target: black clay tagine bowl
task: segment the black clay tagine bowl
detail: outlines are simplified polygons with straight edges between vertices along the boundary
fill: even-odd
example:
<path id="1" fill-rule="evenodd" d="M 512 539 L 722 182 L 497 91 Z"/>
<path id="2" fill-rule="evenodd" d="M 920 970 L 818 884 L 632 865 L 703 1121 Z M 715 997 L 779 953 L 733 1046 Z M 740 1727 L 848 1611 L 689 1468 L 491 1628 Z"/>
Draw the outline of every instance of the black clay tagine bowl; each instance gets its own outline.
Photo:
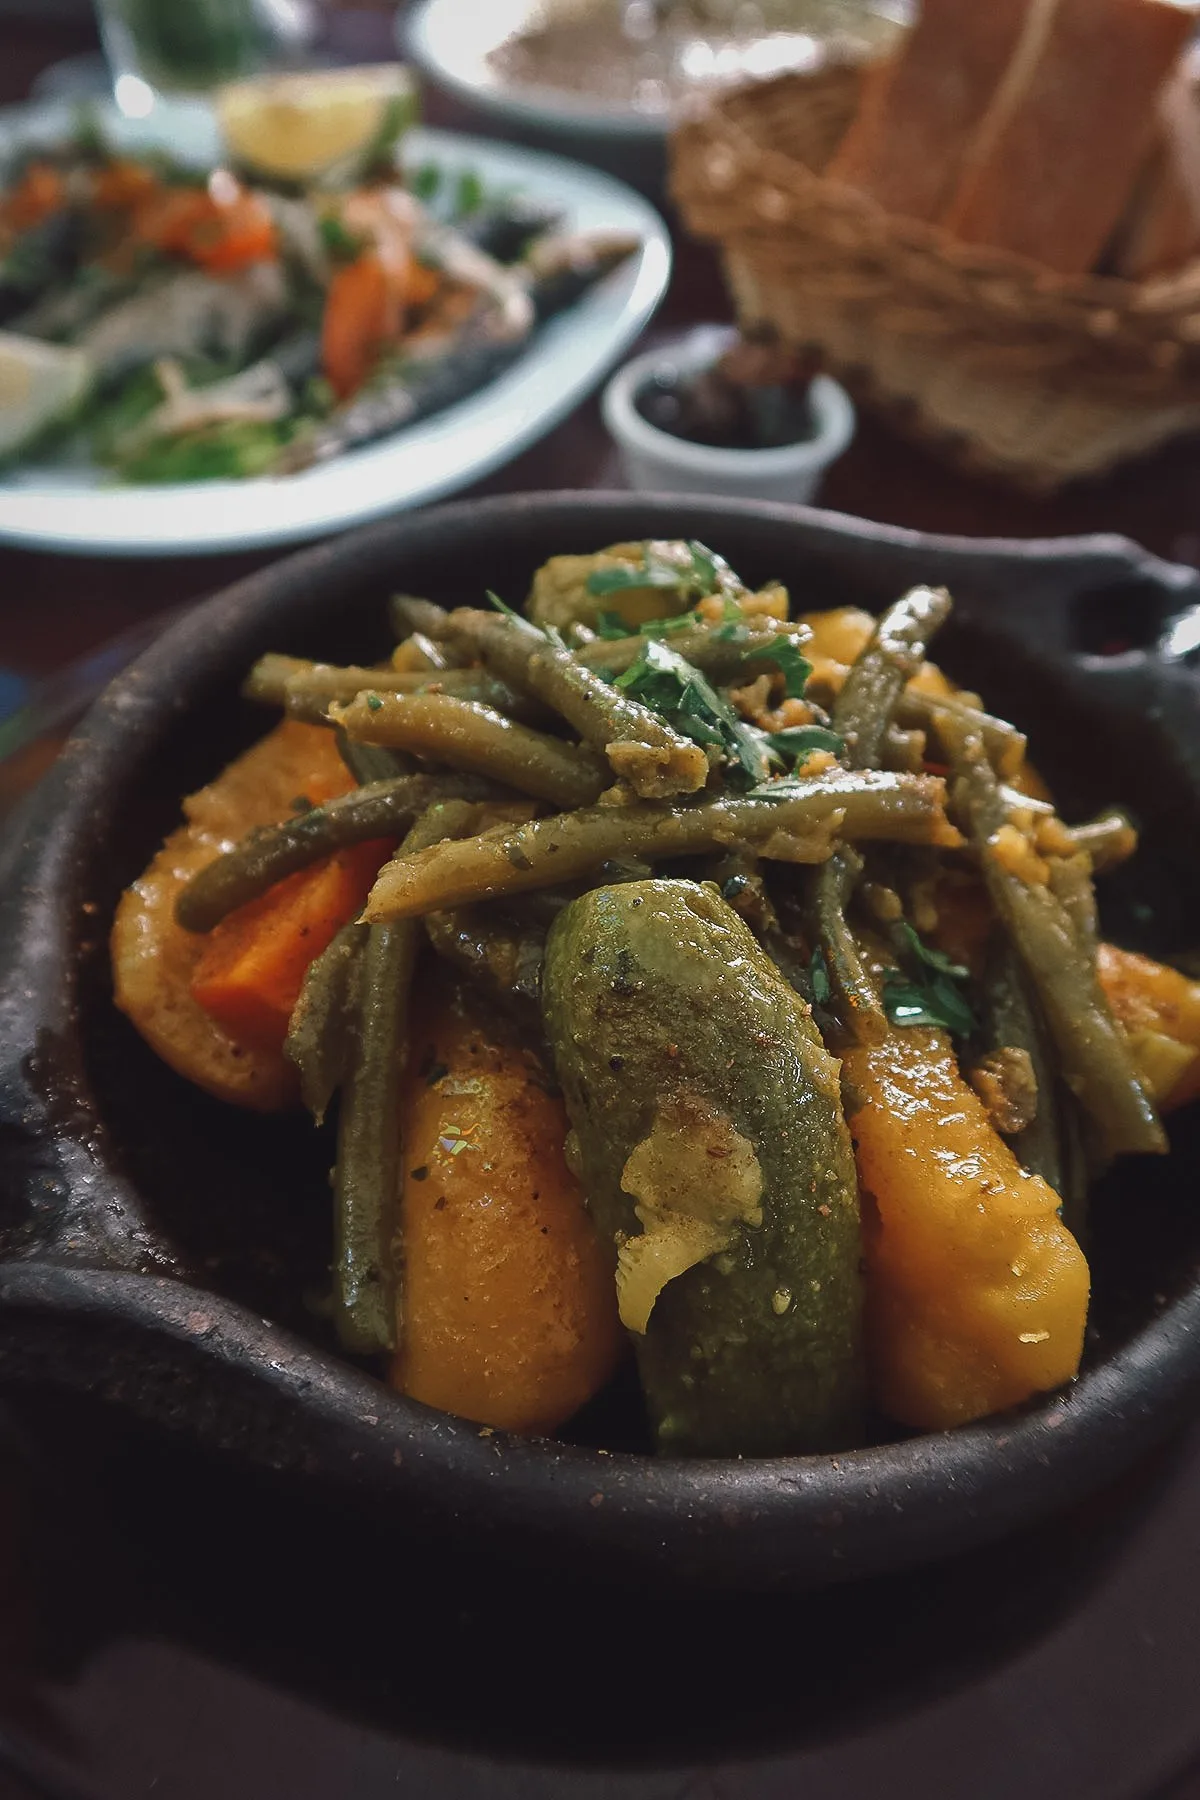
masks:
<path id="1" fill-rule="evenodd" d="M 179 803 L 270 724 L 237 694 L 245 670 L 268 649 L 364 663 L 386 650 L 385 597 L 397 588 L 452 602 L 526 591 L 531 572 L 550 555 L 645 537 L 700 537 L 754 583 L 779 576 L 802 611 L 847 602 L 877 609 L 916 582 L 948 584 L 958 604 L 937 660 L 1023 729 L 1068 818 L 1119 801 L 1136 815 L 1144 833 L 1138 859 L 1105 883 L 1106 930 L 1120 942 L 1164 954 L 1191 948 L 1200 909 L 1200 688 L 1188 662 L 1200 643 L 1200 574 L 1163 564 L 1115 537 L 1023 544 L 934 538 L 803 509 L 690 499 L 560 494 L 455 505 L 398 519 L 280 563 L 194 610 L 111 687 L 70 742 L 9 841 L 0 892 L 0 1385 L 82 1392 L 200 1446 L 388 1510 L 400 1530 L 428 1531 L 593 1574 L 793 1590 L 911 1564 L 989 1540 L 1096 1488 L 1181 1423 L 1200 1394 L 1200 1117 L 1172 1120 L 1173 1155 L 1123 1163 L 1097 1187 L 1089 1247 L 1095 1286 L 1084 1371 L 1068 1389 L 975 1425 L 834 1456 L 696 1463 L 655 1459 L 631 1450 L 601 1406 L 565 1443 L 507 1438 L 402 1399 L 332 1350 L 306 1299 L 328 1271 L 329 1226 L 326 1172 L 304 1119 L 245 1116 L 200 1094 L 158 1062 L 112 1005 L 106 943 L 115 902 L 178 818 Z"/>

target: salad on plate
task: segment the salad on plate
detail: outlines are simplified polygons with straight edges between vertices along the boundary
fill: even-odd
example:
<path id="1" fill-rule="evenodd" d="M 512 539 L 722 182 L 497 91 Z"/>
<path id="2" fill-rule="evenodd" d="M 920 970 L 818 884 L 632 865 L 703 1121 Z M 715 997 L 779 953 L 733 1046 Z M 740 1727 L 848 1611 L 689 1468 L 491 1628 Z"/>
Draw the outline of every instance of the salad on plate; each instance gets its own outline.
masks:
<path id="1" fill-rule="evenodd" d="M 121 483 L 154 484 L 292 474 L 389 435 L 479 389 L 521 355 L 542 324 L 639 251 L 633 232 L 565 230 L 562 209 L 430 159 L 405 168 L 397 147 L 415 112 L 405 70 L 382 68 L 244 82 L 224 89 L 215 103 L 225 152 L 217 166 L 197 167 L 163 150 L 117 146 L 91 118 L 54 145 L 25 143 L 13 154 L 0 195 L 0 456 L 11 468 L 27 460 L 93 464 Z"/>

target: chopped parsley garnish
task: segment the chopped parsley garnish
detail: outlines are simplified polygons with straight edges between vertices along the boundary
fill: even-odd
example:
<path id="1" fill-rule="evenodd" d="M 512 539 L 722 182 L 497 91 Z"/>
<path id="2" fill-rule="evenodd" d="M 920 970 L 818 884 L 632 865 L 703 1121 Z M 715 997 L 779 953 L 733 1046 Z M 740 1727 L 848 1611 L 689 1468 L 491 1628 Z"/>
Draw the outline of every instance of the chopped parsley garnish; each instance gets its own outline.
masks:
<path id="1" fill-rule="evenodd" d="M 968 1037 L 976 1030 L 976 1019 L 962 987 L 969 977 L 968 970 L 940 952 L 925 945 L 911 925 L 904 921 L 897 930 L 910 966 L 909 973 L 889 969 L 884 976 L 884 1006 L 891 1023 L 901 1026 L 931 1026 L 947 1030 L 957 1037 Z"/>
<path id="2" fill-rule="evenodd" d="M 801 653 L 794 639 L 786 634 L 781 633 L 757 645 L 748 644 L 748 653 L 756 658 L 768 659 L 777 665 L 784 677 L 786 697 L 802 698 L 807 681 L 812 672 L 812 665 Z"/>
<path id="3" fill-rule="evenodd" d="M 361 255 L 367 244 L 366 238 L 349 230 L 336 214 L 326 213 L 319 218 L 318 229 L 323 248 L 334 263 L 343 264 L 354 262 Z"/>
<path id="4" fill-rule="evenodd" d="M 802 698 L 813 667 L 798 646 L 795 630 L 782 629 L 770 637 L 751 629 L 737 604 L 727 598 L 724 621 L 715 634 L 720 641 L 735 644 L 744 650 L 747 661 L 766 660 L 775 662 L 784 677 L 786 697 Z"/>
<path id="5" fill-rule="evenodd" d="M 371 712 L 378 712 L 383 706 L 383 700 L 379 694 L 369 691 L 366 695 L 366 705 Z"/>
<path id="6" fill-rule="evenodd" d="M 687 543 L 688 561 L 667 558 L 649 544 L 645 547 L 641 566 L 618 566 L 594 570 L 587 578 L 586 591 L 595 598 L 624 591 L 652 588 L 670 589 L 703 597 L 719 591 L 725 565 L 705 546 L 694 540 Z"/>
<path id="7" fill-rule="evenodd" d="M 476 170 L 467 168 L 460 172 L 456 186 L 454 206 L 455 216 L 459 218 L 469 217 L 480 210 L 484 202 L 485 192 L 483 181 Z"/>
<path id="8" fill-rule="evenodd" d="M 560 631 L 552 625 L 539 626 L 512 607 L 490 589 L 486 591 L 487 597 L 492 606 L 527 632 L 532 632 L 544 638 L 557 648 L 567 649 L 568 647 Z"/>
<path id="9" fill-rule="evenodd" d="M 763 734 L 741 721 L 727 701 L 710 684 L 703 674 L 665 643 L 653 638 L 628 670 L 616 677 L 615 685 L 700 746 L 720 748 L 751 780 L 761 783 L 769 772 L 772 757 Z"/>
<path id="10" fill-rule="evenodd" d="M 823 727 L 814 724 L 786 728 L 780 731 L 767 734 L 767 742 L 790 768 L 802 763 L 812 751 L 827 751 L 838 757 L 843 753 L 844 743 L 839 735 Z"/>
<path id="11" fill-rule="evenodd" d="M 441 187 L 443 179 L 443 169 L 435 162 L 427 160 L 410 173 L 408 180 L 408 186 L 413 195 L 423 203 L 428 203 L 435 198 Z"/>
<path id="12" fill-rule="evenodd" d="M 597 616 L 593 629 L 598 637 L 605 640 L 617 640 L 639 635 L 649 637 L 663 637 L 682 630 L 690 629 L 696 625 L 695 615 L 690 612 L 674 616 L 654 619 L 635 625 L 630 625 L 615 612 L 603 611 Z"/>
<path id="13" fill-rule="evenodd" d="M 819 944 L 813 951 L 809 968 L 809 980 L 814 1004 L 827 1007 L 832 997 L 832 988 L 823 948 Z"/>
<path id="14" fill-rule="evenodd" d="M 515 621 L 519 624 L 527 627 L 530 623 L 527 619 L 492 590 L 488 589 L 486 595 L 489 602 L 493 607 L 505 616 Z"/>
<path id="15" fill-rule="evenodd" d="M 778 778 L 762 781 L 750 789 L 747 797 L 775 802 L 780 802 L 804 796 L 812 792 L 811 782 L 789 775 Z"/>

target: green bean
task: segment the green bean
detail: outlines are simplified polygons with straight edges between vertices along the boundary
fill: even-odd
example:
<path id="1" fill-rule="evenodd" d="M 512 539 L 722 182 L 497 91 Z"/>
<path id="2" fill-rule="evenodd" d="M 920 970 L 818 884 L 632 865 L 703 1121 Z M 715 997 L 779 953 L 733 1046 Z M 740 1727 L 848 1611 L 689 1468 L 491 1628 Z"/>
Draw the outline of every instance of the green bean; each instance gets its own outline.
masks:
<path id="1" fill-rule="evenodd" d="M 342 1347 L 357 1354 L 381 1354 L 395 1349 L 398 1328 L 397 1261 L 398 1211 L 401 1179 L 400 1088 L 406 1054 L 409 991 L 421 934 L 419 926 L 405 921 L 371 926 L 360 954 L 359 1009 L 352 1053 L 342 1086 L 335 1175 L 334 1322 Z M 409 832 L 399 854 L 411 854 L 435 842 L 446 832 L 470 827 L 476 809 L 461 804 L 429 807 Z"/>
<path id="2" fill-rule="evenodd" d="M 495 711 L 442 694 L 404 695 L 366 692 L 341 709 L 335 705 L 330 714 L 352 739 L 408 750 L 468 772 L 487 775 L 515 789 L 564 808 L 593 804 L 610 780 L 603 760 L 592 752 L 515 723 Z"/>
<path id="3" fill-rule="evenodd" d="M 1078 1102 L 1059 1074 L 1045 1018 L 1032 990 L 1028 976 L 1009 939 L 1002 940 L 990 953 L 981 984 L 982 1037 L 989 1048 L 1012 1047 L 1027 1051 L 1037 1088 L 1037 1110 L 1031 1122 L 1007 1140 L 1024 1167 L 1043 1178 L 1061 1198 L 1063 1220 L 1078 1239 L 1085 1228 L 1089 1174 L 1082 1146 Z"/>
<path id="4" fill-rule="evenodd" d="M 286 876 L 339 848 L 369 839 L 399 836 L 426 807 L 450 798 L 485 799 L 497 793 L 494 785 L 464 775 L 420 775 L 373 783 L 337 797 L 277 825 L 256 831 L 198 871 L 182 889 L 176 901 L 175 918 L 186 931 L 210 931 L 227 913 L 257 897 Z"/>
<path id="5" fill-rule="evenodd" d="M 1123 812 L 1115 809 L 1100 815 L 1095 819 L 1069 828 L 1071 837 L 1077 849 L 1087 853 L 1094 871 L 1103 871 L 1119 865 L 1135 853 L 1138 843 L 1138 831 Z"/>
<path id="6" fill-rule="evenodd" d="M 561 887 L 547 887 L 510 897 L 503 905 L 504 914 L 515 923 L 532 931 L 546 932 L 560 910 L 592 885 L 613 886 L 628 882 L 647 879 L 654 875 L 652 865 L 643 861 L 625 859 L 605 861 L 586 878 L 586 883 L 575 883 Z"/>
<path id="7" fill-rule="evenodd" d="M 721 629 L 699 625 L 672 632 L 667 641 L 679 655 L 718 683 L 735 680 L 749 680 L 762 673 L 772 673 L 779 667 L 766 645 L 785 637 L 801 652 L 813 635 L 807 627 L 771 620 L 760 628 L 749 624 L 725 637 Z M 636 661 L 652 638 L 641 634 L 616 640 L 597 640 L 582 647 L 576 653 L 579 661 L 599 673 L 611 676 L 622 673 Z M 755 640 L 760 637 L 765 641 L 762 650 L 756 653 Z"/>
<path id="8" fill-rule="evenodd" d="M 994 769 L 1002 779 L 1012 778 L 1025 763 L 1026 737 L 1007 721 L 968 705 L 959 697 L 938 697 L 909 686 L 903 689 L 895 708 L 896 722 L 906 728 L 936 729 L 937 714 L 942 713 L 979 733 Z"/>
<path id="9" fill-rule="evenodd" d="M 844 739 L 849 766 L 860 769 L 877 766 L 885 733 L 906 686 L 924 660 L 928 642 L 950 612 L 951 600 L 946 590 L 917 587 L 887 609 L 878 621 L 873 635 L 852 666 L 833 706 L 833 729 Z"/>
<path id="10" fill-rule="evenodd" d="M 1072 827 L 1062 826 L 1062 830 L 1076 851 L 1087 853 L 1093 873 L 1119 866 L 1136 852 L 1139 834 L 1126 814 L 1118 809 L 1110 809 L 1091 820 Z M 1052 802 L 1024 794 L 1019 790 L 1001 782 L 999 792 L 1009 815 L 1024 813 L 1037 818 L 1057 818 L 1056 808 Z"/>
<path id="11" fill-rule="evenodd" d="M 267 655 L 255 665 L 242 691 L 247 698 L 281 707 L 291 716 L 315 723 L 326 723 L 328 709 L 332 703 L 349 703 L 361 692 L 414 694 L 427 692 L 450 693 L 461 699 L 488 705 L 519 720 L 545 716 L 543 709 L 481 669 L 448 669 L 440 671 L 403 671 L 315 663 L 277 655 Z"/>
<path id="12" fill-rule="evenodd" d="M 880 766 L 902 772 L 919 773 L 924 768 L 926 741 L 924 732 L 919 729 L 907 730 L 893 724 L 886 729 L 880 753 Z"/>
<path id="13" fill-rule="evenodd" d="M 360 997 L 362 955 L 371 927 L 353 922 L 343 927 L 309 968 L 289 1026 L 284 1052 L 299 1070 L 303 1101 L 319 1125 L 338 1087 L 342 1084 L 351 1059 Z"/>
<path id="14" fill-rule="evenodd" d="M 415 772 L 415 765 L 412 759 L 400 753 L 350 739 L 343 730 L 338 729 L 335 734 L 338 751 L 347 769 L 361 787 L 375 782 L 391 780 Z"/>
<path id="15" fill-rule="evenodd" d="M 422 632 L 414 631 L 409 638 L 404 641 L 406 651 L 410 657 L 414 654 L 421 659 L 419 666 L 427 670 L 446 670 L 454 665 L 446 648 L 439 644 Z"/>
<path id="16" fill-rule="evenodd" d="M 522 1025 L 536 1032 L 540 1029 L 540 975 L 545 946 L 545 930 L 524 926 L 483 909 L 471 907 L 426 914 L 424 922 L 431 945 L 442 957 L 467 975 L 488 997 L 515 1016 Z"/>
<path id="17" fill-rule="evenodd" d="M 389 615 L 397 638 L 404 639 L 417 632 L 439 643 L 448 635 L 449 614 L 444 608 L 426 599 L 397 593 L 389 602 Z"/>
<path id="18" fill-rule="evenodd" d="M 394 860 L 381 875 L 369 899 L 365 916 L 373 921 L 407 917 L 574 880 L 608 860 L 632 857 L 649 860 L 751 846 L 761 855 L 788 861 L 821 862 L 831 853 L 834 836 L 957 846 L 962 841 L 944 816 L 944 784 L 936 778 L 836 771 L 788 786 L 778 800 L 735 796 L 686 806 L 669 807 L 648 803 L 581 809 Z"/>
<path id="19" fill-rule="evenodd" d="M 1134 1071 L 1123 1034 L 1114 1021 L 1097 978 L 1094 958 L 1082 947 L 1069 914 L 1048 887 L 1030 884 L 1007 868 L 990 840 L 1007 820 L 1006 808 L 980 736 L 943 714 L 938 727 L 958 777 L 957 796 L 964 810 L 992 904 L 1029 974 L 1059 1053 L 1061 1073 L 1094 1123 L 1107 1153 L 1164 1151 L 1167 1143 L 1152 1103 Z"/>
<path id="20" fill-rule="evenodd" d="M 778 928 L 778 920 L 774 904 L 767 890 L 760 858 L 748 851 L 736 851 L 714 859 L 697 872 L 698 878 L 715 883 L 725 901 L 749 925 L 761 942 L 769 932 Z"/>
<path id="21" fill-rule="evenodd" d="M 711 766 L 703 749 L 673 729 L 648 708 L 634 701 L 531 626 L 465 608 L 452 615 L 452 628 L 459 639 L 469 644 L 502 679 L 529 691 L 562 716 L 584 740 L 605 752 L 615 772 L 625 778 L 641 798 L 666 798 L 699 790 L 707 781 Z"/>
<path id="22" fill-rule="evenodd" d="M 889 1027 L 874 985 L 862 962 L 854 936 L 847 923 L 844 912 L 863 869 L 863 858 L 848 844 L 837 850 L 810 878 L 811 886 L 806 909 L 810 936 L 823 951 L 838 1019 L 854 1041 L 861 1044 L 881 1043 L 887 1036 Z"/>
<path id="23" fill-rule="evenodd" d="M 1098 919 L 1090 858 L 1085 853 L 1078 852 L 1070 857 L 1054 856 L 1048 859 L 1050 889 L 1068 915 L 1082 951 L 1094 960 L 1098 946 Z"/>
<path id="24" fill-rule="evenodd" d="M 1037 1090 L 1037 1108 L 1031 1121 L 1009 1139 L 1023 1166 L 1042 1177 L 1061 1196 L 1062 1173 L 1054 1089 L 1054 1070 L 1046 1030 L 1022 963 L 1007 937 L 993 947 L 984 971 L 980 991 L 981 1041 L 988 1050 L 1011 1048 L 1025 1051 L 1029 1057 Z"/>
<path id="25" fill-rule="evenodd" d="M 795 937 L 781 929 L 776 928 L 764 932 L 761 938 L 762 947 L 788 984 L 811 1006 L 815 1004 L 812 977 L 812 961 L 806 950 Z"/>

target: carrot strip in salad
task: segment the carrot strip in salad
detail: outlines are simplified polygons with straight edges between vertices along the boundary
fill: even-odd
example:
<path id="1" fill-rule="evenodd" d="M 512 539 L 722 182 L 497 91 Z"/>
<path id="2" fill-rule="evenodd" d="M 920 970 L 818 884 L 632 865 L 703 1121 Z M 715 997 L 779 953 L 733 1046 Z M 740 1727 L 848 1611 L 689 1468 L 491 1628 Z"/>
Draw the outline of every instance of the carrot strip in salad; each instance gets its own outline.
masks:
<path id="1" fill-rule="evenodd" d="M 382 349 L 400 335 L 405 302 L 399 271 L 374 250 L 368 250 L 336 272 L 329 286 L 322 328 L 322 365 L 326 376 L 339 398 L 346 399 L 358 390 L 371 373 Z"/>
<path id="2" fill-rule="evenodd" d="M 67 203 L 66 184 L 62 173 L 47 163 L 34 161 L 25 171 L 21 179 L 4 198 L 2 212 L 4 223 L 15 231 L 22 231 L 32 228 L 62 209 Z"/>
<path id="3" fill-rule="evenodd" d="M 225 171 L 217 171 L 205 187 L 172 187 L 151 194 L 134 218 L 137 237 L 161 251 L 182 255 L 212 273 L 230 273 L 259 261 L 273 259 L 277 249 L 275 228 L 268 205 Z"/>

